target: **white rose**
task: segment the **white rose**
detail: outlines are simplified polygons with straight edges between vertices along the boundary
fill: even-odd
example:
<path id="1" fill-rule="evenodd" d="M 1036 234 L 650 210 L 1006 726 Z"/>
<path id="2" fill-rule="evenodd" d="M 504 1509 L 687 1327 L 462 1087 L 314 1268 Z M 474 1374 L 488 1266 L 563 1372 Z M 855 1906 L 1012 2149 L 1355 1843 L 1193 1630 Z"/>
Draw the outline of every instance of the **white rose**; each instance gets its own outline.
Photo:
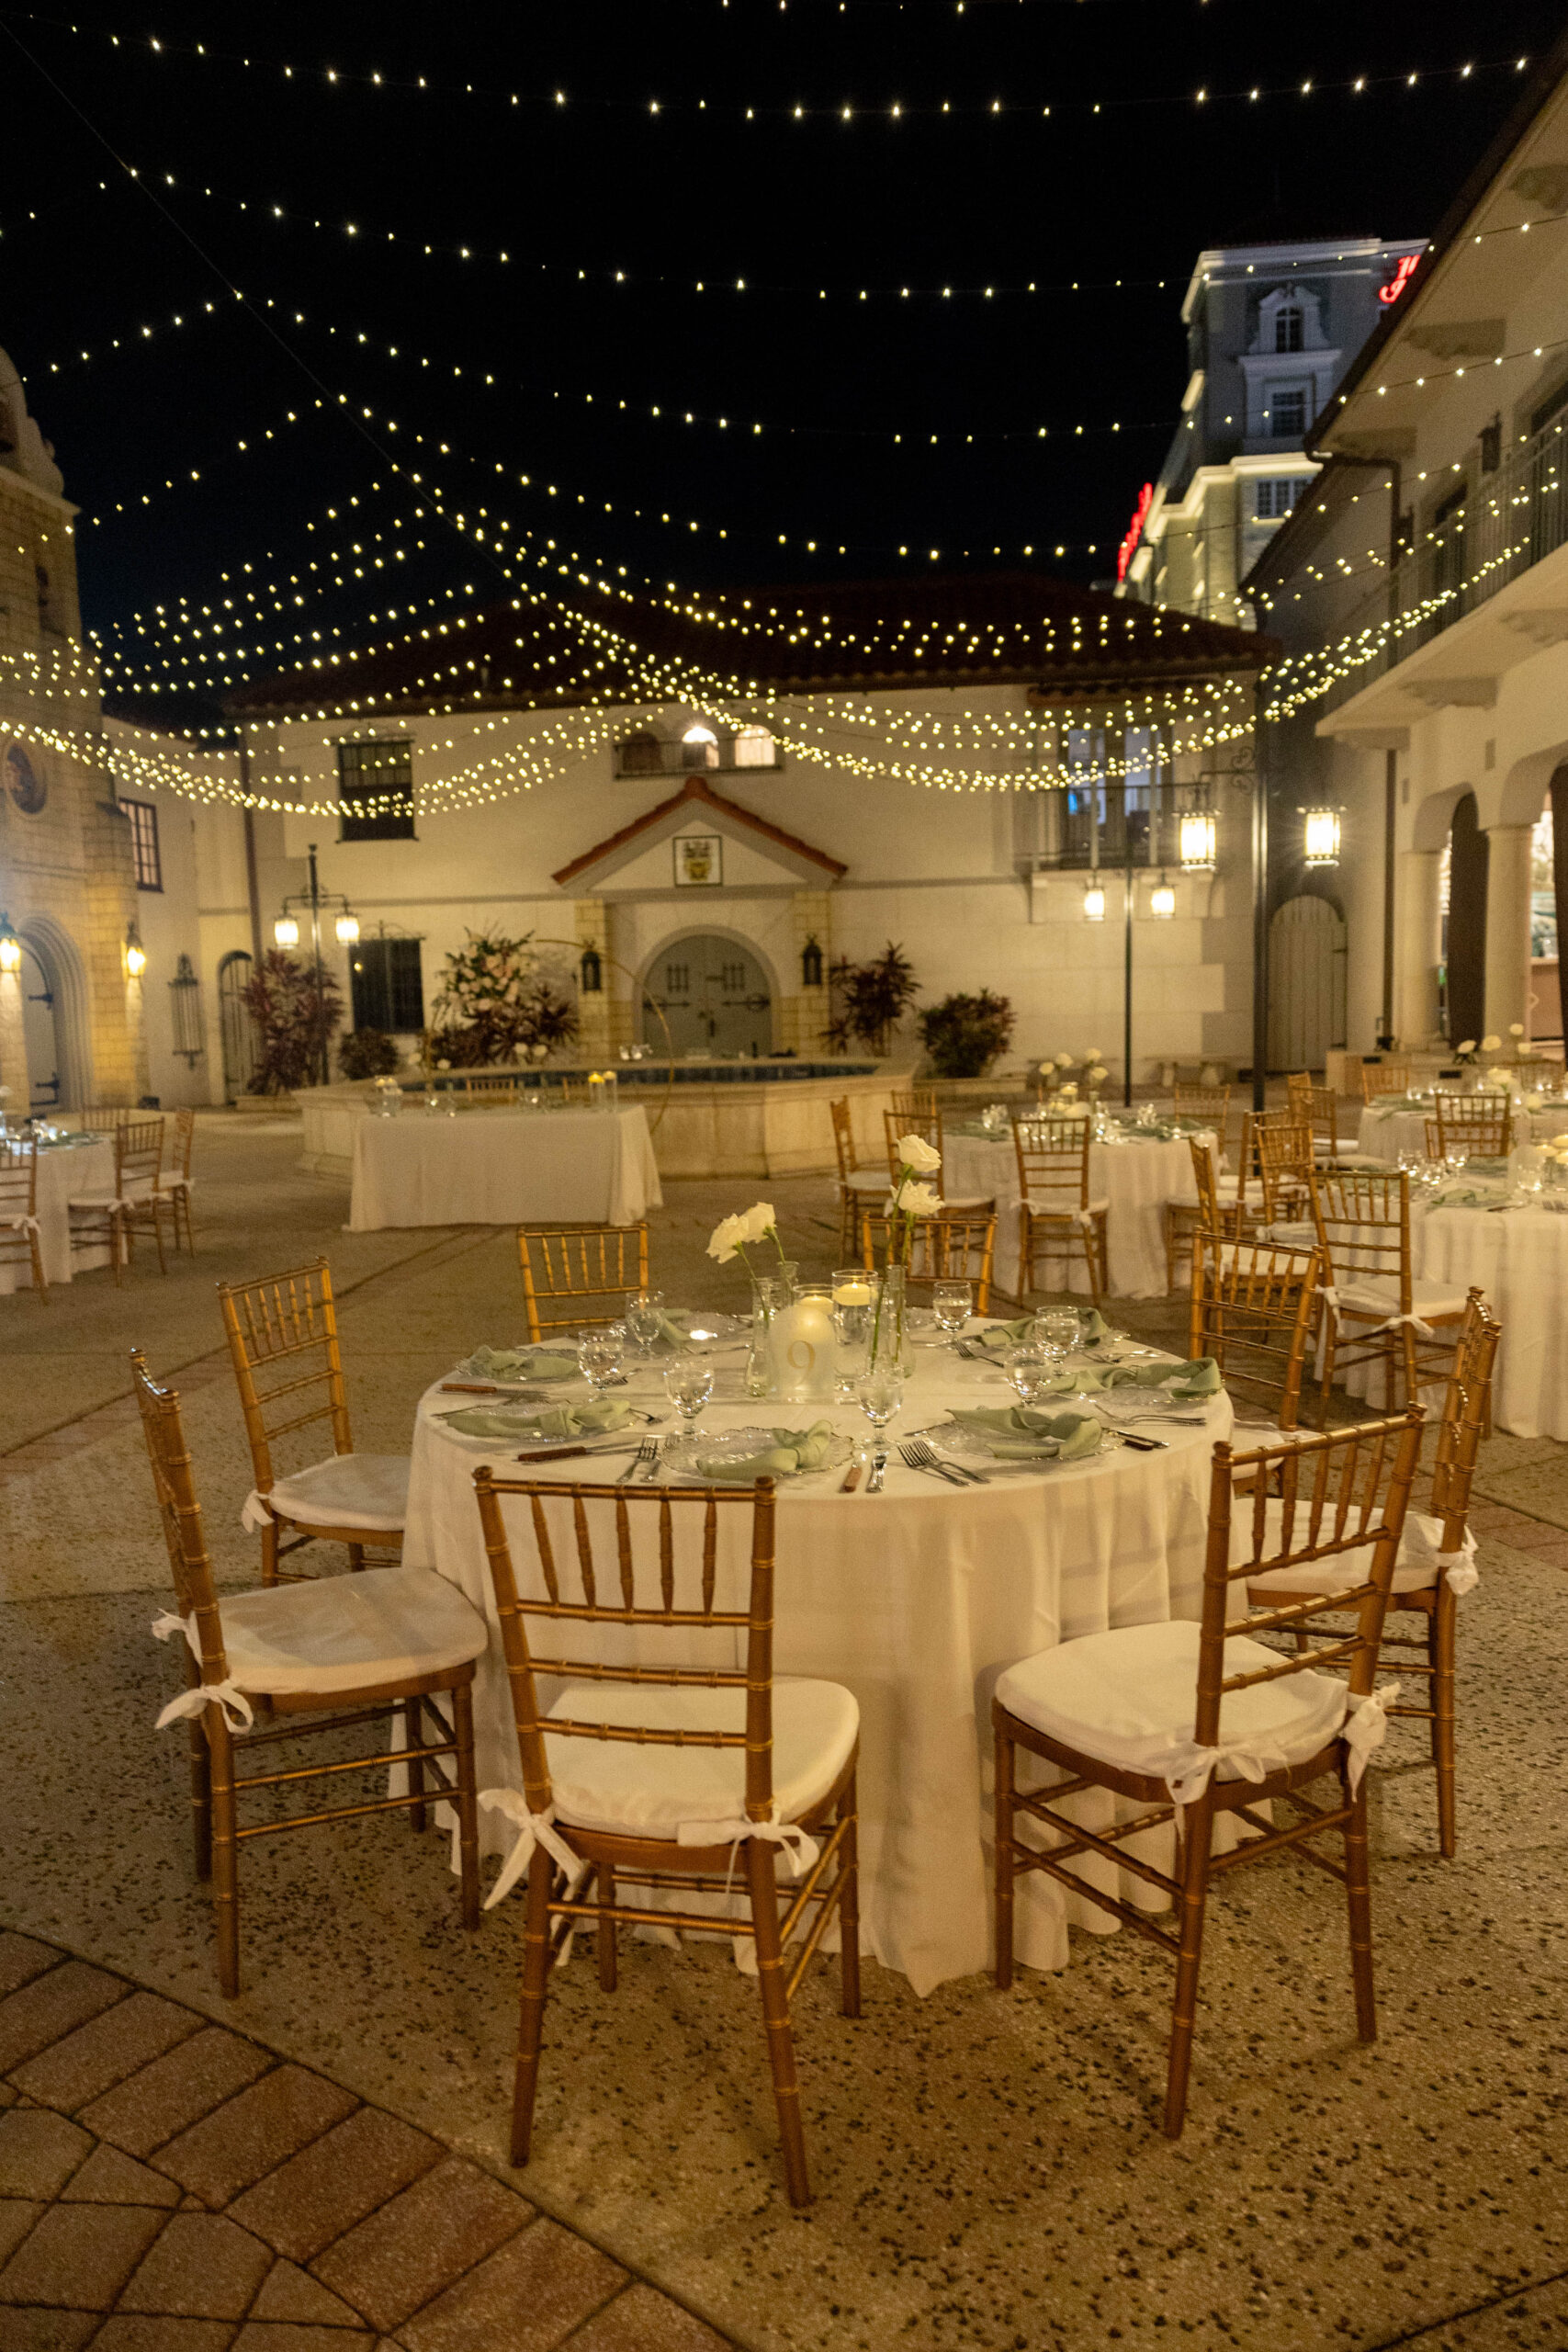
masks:
<path id="1" fill-rule="evenodd" d="M 761 1201 L 755 1204 L 738 1220 L 740 1229 L 738 1238 L 741 1245 L 749 1245 L 763 1239 L 774 1227 L 776 1222 L 773 1205 Z"/>
<path id="2" fill-rule="evenodd" d="M 1074 1057 L 1069 1053 L 1062 1052 L 1055 1056 L 1055 1066 L 1060 1069 L 1067 1069 L 1072 1067 Z"/>
<path id="3" fill-rule="evenodd" d="M 1525 1028 L 1523 1023 L 1516 1023 L 1509 1025 L 1509 1035 L 1522 1037 L 1525 1034 Z"/>
<path id="4" fill-rule="evenodd" d="M 1539 1111 L 1543 1107 L 1544 1096 L 1538 1091 L 1533 1091 L 1527 1094 L 1524 1099 L 1527 1109 L 1533 1113 Z"/>
<path id="5" fill-rule="evenodd" d="M 930 1184 L 907 1183 L 895 1197 L 896 1205 L 908 1216 L 925 1217 L 941 1214 L 943 1206 L 942 1200 Z"/>
<path id="6" fill-rule="evenodd" d="M 931 1172 L 942 1165 L 942 1156 L 922 1137 L 912 1133 L 898 1138 L 895 1148 L 899 1163 L 921 1173 Z"/>
<path id="7" fill-rule="evenodd" d="M 1103 1083 L 1110 1076 L 1108 1069 L 1102 1065 L 1097 1064 L 1089 1069 L 1088 1074 L 1091 1083 Z"/>
<path id="8" fill-rule="evenodd" d="M 1460 1055 L 1473 1053 L 1475 1049 L 1475 1040 L 1465 1040 L 1456 1049 Z"/>
<path id="9" fill-rule="evenodd" d="M 1488 1035 L 1481 1040 L 1481 1050 L 1490 1052 L 1500 1049 L 1500 1038 L 1495 1035 Z"/>
<path id="10" fill-rule="evenodd" d="M 736 1255 L 739 1245 L 744 1238 L 745 1219 L 733 1215 L 722 1220 L 715 1229 L 707 1245 L 707 1254 L 720 1263 L 728 1262 Z"/>
<path id="11" fill-rule="evenodd" d="M 1097 1046 L 1087 1048 L 1083 1058 L 1087 1064 L 1094 1064 L 1099 1062 L 1100 1058 L 1100 1049 Z"/>

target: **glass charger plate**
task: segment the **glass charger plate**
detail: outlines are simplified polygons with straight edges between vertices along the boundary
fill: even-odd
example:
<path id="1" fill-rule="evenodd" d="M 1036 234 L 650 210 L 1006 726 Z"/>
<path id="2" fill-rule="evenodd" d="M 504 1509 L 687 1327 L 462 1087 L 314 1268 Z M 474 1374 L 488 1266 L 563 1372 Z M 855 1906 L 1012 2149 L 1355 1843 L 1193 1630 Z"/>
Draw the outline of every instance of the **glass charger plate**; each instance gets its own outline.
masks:
<path id="1" fill-rule="evenodd" d="M 698 1484 L 719 1483 L 705 1477 L 697 1465 L 699 1461 L 729 1460 L 738 1462 L 773 1450 L 775 1442 L 772 1428 L 752 1425 L 704 1436 L 677 1438 L 668 1442 L 661 1453 L 661 1470 L 669 1476 Z M 826 1456 L 810 1470 L 772 1473 L 778 1479 L 788 1481 L 818 1476 L 842 1468 L 854 1452 L 852 1439 L 836 1431 L 829 1441 Z"/>
<path id="2" fill-rule="evenodd" d="M 521 1390 L 544 1382 L 557 1382 L 580 1376 L 576 1357 L 576 1340 L 563 1340 L 558 1347 L 543 1347 L 537 1354 L 569 1360 L 569 1370 L 542 1373 L 532 1371 L 529 1366 L 536 1360 L 534 1351 L 525 1348 L 479 1351 L 456 1366 L 451 1378 L 481 1381 L 502 1389 Z M 491 1368 L 498 1363 L 508 1364 L 505 1372 Z"/>
<path id="3" fill-rule="evenodd" d="M 1054 1468 L 1061 1463 L 1059 1455 L 1045 1455 L 1026 1460 L 993 1452 L 992 1433 L 957 1424 L 943 1426 L 925 1432 L 939 1453 L 949 1453 L 961 1462 L 983 1462 L 993 1469 L 1038 1471 Z M 1120 1433 L 1102 1425 L 1096 1454 L 1119 1448 L 1122 1442 Z M 1073 1457 L 1077 1460 L 1093 1459 L 1094 1455 L 1088 1454 Z"/>

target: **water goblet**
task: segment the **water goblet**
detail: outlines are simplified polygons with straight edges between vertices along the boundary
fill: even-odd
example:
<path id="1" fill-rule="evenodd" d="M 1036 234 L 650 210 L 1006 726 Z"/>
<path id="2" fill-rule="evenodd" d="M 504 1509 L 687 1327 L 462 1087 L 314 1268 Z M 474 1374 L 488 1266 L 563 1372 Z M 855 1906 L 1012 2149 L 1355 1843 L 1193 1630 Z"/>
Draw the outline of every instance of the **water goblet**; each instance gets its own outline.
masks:
<path id="1" fill-rule="evenodd" d="M 1443 1153 L 1443 1164 L 1450 1177 L 1457 1178 L 1463 1174 L 1468 1164 L 1468 1155 L 1462 1148 L 1450 1146 Z"/>
<path id="2" fill-rule="evenodd" d="M 1004 1360 L 1007 1377 L 1024 1406 L 1035 1404 L 1050 1393 L 1057 1374 L 1057 1362 L 1040 1345 L 1011 1350 Z"/>
<path id="3" fill-rule="evenodd" d="M 686 1426 L 686 1434 L 691 1437 L 701 1435 L 700 1418 L 703 1408 L 712 1397 L 714 1387 L 714 1372 L 711 1364 L 698 1358 L 679 1359 L 665 1374 L 666 1395 L 680 1413 Z"/>
<path id="4" fill-rule="evenodd" d="M 889 1425 L 901 1408 L 905 1380 L 901 1372 L 888 1367 L 877 1367 L 859 1375 L 855 1383 L 856 1398 L 872 1428 L 879 1448 Z"/>
<path id="5" fill-rule="evenodd" d="M 644 1357 L 650 1353 L 660 1330 L 660 1320 L 664 1302 L 664 1295 L 656 1289 L 626 1294 L 625 1307 L 625 1325 Z"/>
<path id="6" fill-rule="evenodd" d="M 972 1301 L 972 1285 L 968 1280 L 943 1280 L 934 1283 L 931 1295 L 933 1311 L 947 1338 L 949 1345 L 957 1352 L 959 1336 L 971 1312 Z"/>
<path id="7" fill-rule="evenodd" d="M 1079 1319 L 1077 1311 L 1070 1309 L 1052 1309 L 1036 1318 L 1032 1344 L 1059 1365 L 1072 1351 L 1078 1338 Z"/>
<path id="8" fill-rule="evenodd" d="M 624 1379 L 625 1333 L 615 1326 L 583 1335 L 579 1340 L 577 1352 L 580 1369 L 597 1393 L 602 1394 L 611 1385 L 620 1385 Z"/>

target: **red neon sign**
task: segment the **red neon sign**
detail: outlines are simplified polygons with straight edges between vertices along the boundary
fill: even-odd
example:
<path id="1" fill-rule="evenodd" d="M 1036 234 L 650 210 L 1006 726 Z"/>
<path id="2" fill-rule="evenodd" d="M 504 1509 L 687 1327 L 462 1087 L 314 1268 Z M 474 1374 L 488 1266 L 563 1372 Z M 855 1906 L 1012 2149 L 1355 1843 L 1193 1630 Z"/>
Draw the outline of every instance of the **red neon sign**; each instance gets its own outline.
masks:
<path id="1" fill-rule="evenodd" d="M 1117 578 L 1120 582 L 1124 580 L 1131 559 L 1139 542 L 1153 500 L 1153 484 L 1145 482 L 1141 489 L 1129 527 L 1119 547 L 1117 563 Z"/>
<path id="2" fill-rule="evenodd" d="M 1421 256 L 1417 254 L 1410 254 L 1401 257 L 1396 266 L 1394 276 L 1391 280 L 1378 288 L 1378 300 L 1384 306 L 1391 306 L 1402 294 Z"/>

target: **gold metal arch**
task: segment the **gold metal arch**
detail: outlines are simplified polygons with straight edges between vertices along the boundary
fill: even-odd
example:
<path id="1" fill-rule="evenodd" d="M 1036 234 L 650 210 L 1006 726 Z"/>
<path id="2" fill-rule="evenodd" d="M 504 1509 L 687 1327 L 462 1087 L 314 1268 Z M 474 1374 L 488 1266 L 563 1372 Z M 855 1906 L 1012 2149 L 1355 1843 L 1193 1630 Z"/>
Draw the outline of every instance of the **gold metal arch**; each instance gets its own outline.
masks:
<path id="1" fill-rule="evenodd" d="M 631 993 L 634 1004 L 640 991 L 642 1009 L 655 1012 L 665 1038 L 668 1071 L 664 1091 L 656 1116 L 650 1123 L 650 1133 L 656 1133 L 672 1101 L 674 1057 L 672 1036 L 663 1010 L 643 987 L 635 971 L 609 951 L 591 941 L 572 940 L 535 933 L 530 935 L 530 945 L 557 945 L 569 948 L 579 960 L 590 945 L 602 962 L 625 975 L 631 983 Z"/>

